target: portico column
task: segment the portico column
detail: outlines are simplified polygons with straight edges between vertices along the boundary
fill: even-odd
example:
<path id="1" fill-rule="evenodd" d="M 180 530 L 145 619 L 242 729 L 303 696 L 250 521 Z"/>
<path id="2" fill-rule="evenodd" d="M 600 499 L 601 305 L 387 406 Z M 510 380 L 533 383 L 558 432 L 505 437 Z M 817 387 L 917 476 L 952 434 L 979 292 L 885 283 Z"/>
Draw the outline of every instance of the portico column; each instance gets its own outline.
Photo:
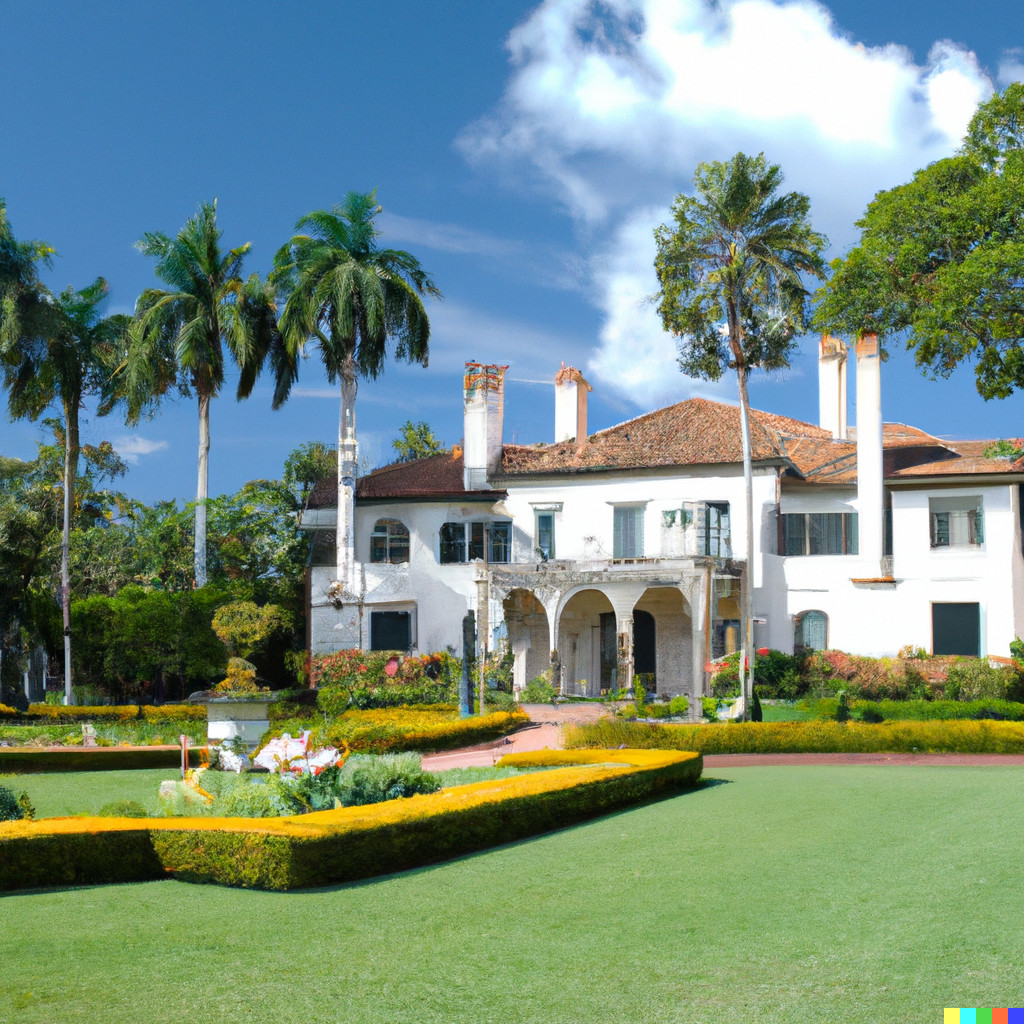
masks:
<path id="1" fill-rule="evenodd" d="M 691 722 L 700 722 L 703 716 L 701 699 L 704 694 L 704 672 L 708 615 L 707 590 L 709 572 L 706 568 L 701 576 L 691 581 L 687 595 L 690 606 L 691 628 L 691 683 L 689 699 L 688 717 Z"/>
<path id="2" fill-rule="evenodd" d="M 619 618 L 617 636 L 617 687 L 621 690 L 631 688 L 633 679 L 633 619 L 631 614 Z"/>

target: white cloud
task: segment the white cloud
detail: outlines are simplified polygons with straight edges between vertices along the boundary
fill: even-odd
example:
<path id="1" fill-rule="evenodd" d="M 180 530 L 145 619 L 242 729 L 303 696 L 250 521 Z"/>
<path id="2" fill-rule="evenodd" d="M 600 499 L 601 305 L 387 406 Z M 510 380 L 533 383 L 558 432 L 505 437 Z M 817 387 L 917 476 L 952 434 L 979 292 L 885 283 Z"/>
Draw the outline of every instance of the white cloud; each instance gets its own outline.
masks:
<path id="1" fill-rule="evenodd" d="M 1024 82 L 1024 50 L 1014 49 L 1005 52 L 999 65 L 997 77 L 999 85 L 1002 89 L 1015 82 Z"/>
<path id="2" fill-rule="evenodd" d="M 866 47 L 845 35 L 824 6 L 809 0 L 781 3 L 759 0 L 547 0 L 513 31 L 508 42 L 514 69 L 500 107 L 464 131 L 458 143 L 468 160 L 515 174 L 563 203 L 589 249 L 593 296 L 604 317 L 599 349 L 588 364 L 591 373 L 645 406 L 679 383 L 673 341 L 661 333 L 654 310 L 641 301 L 654 290 L 652 229 L 667 217 L 672 195 L 687 188 L 697 163 L 760 150 L 785 169 L 787 187 L 811 195 L 813 221 L 840 252 L 855 239 L 854 224 L 875 192 L 907 180 L 917 168 L 954 151 L 977 104 L 994 88 L 972 52 L 947 40 L 936 41 L 922 66 L 902 46 Z M 1021 61 L 1007 57 L 999 76 L 1020 75 Z M 706 386 L 693 383 L 682 388 L 707 392 Z"/>
<path id="3" fill-rule="evenodd" d="M 140 457 L 150 455 L 156 452 L 168 449 L 169 443 L 164 440 L 150 440 L 137 435 L 125 435 L 114 439 L 112 443 L 118 454 L 128 463 L 134 465 L 139 463 Z"/>

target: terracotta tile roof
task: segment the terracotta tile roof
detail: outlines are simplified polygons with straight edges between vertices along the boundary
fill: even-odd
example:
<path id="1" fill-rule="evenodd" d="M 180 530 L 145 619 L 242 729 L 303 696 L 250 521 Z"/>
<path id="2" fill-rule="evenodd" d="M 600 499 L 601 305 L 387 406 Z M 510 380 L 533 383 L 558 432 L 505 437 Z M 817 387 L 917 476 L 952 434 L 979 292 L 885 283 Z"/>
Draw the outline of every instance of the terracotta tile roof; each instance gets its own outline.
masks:
<path id="1" fill-rule="evenodd" d="M 527 446 L 505 445 L 501 470 L 502 478 L 540 474 L 605 471 L 666 466 L 737 463 L 742 461 L 739 407 L 702 399 L 692 399 L 652 412 L 591 435 L 583 446 L 571 441 L 545 445 Z M 785 461 L 788 438 L 796 436 L 810 436 L 828 440 L 828 432 L 818 427 L 783 416 L 751 410 L 751 442 L 753 459 L 758 462 Z"/>
<path id="2" fill-rule="evenodd" d="M 742 462 L 739 407 L 697 398 L 660 409 L 590 435 L 582 446 L 573 441 L 529 446 L 505 444 L 500 472 L 493 481 L 506 486 L 521 477 L 696 465 L 736 464 Z M 751 436 L 753 461 L 786 466 L 790 474 L 816 484 L 856 485 L 856 439 L 836 440 L 822 427 L 780 415 L 751 410 Z M 939 476 L 1024 473 L 1024 459 L 986 458 L 983 453 L 992 441 L 947 441 L 905 424 L 883 423 L 883 467 L 886 480 Z M 463 488 L 463 460 L 461 448 L 434 456 L 380 468 L 357 481 L 357 500 L 440 500 L 472 496 L 497 498 L 502 491 L 467 492 Z M 311 508 L 333 508 L 336 504 L 336 482 L 331 478 L 318 482 L 307 504 Z"/>
<path id="3" fill-rule="evenodd" d="M 447 498 L 466 498 L 474 495 L 494 500 L 502 494 L 493 490 L 483 491 L 465 491 L 463 484 L 463 454 L 459 449 L 457 453 L 449 451 L 408 462 L 398 462 L 378 469 L 358 478 L 356 488 L 357 501 L 400 499 L 443 500 Z M 334 476 L 318 481 L 307 502 L 307 508 L 335 508 L 337 504 L 337 482 Z"/>

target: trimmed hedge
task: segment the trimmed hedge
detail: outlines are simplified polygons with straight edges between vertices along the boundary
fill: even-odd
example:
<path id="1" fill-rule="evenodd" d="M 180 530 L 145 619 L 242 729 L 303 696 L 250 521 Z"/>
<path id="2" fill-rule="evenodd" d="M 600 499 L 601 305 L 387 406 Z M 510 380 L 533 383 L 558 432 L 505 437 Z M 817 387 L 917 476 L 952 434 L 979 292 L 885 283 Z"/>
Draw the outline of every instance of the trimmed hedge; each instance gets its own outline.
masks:
<path id="1" fill-rule="evenodd" d="M 276 723 L 261 739 L 261 747 L 272 738 L 287 732 L 294 734 L 311 726 L 311 741 L 314 746 L 330 745 L 340 748 L 344 743 L 354 752 L 382 754 L 403 751 L 438 751 L 484 743 L 507 735 L 529 722 L 528 716 L 520 709 L 510 712 L 498 712 L 461 719 L 454 710 L 436 712 L 399 709 L 377 709 L 346 712 L 344 716 L 325 725 L 294 720 Z"/>
<path id="2" fill-rule="evenodd" d="M 703 764 L 699 754 L 659 751 L 603 750 L 599 751 L 545 751 L 506 756 L 501 763 L 516 766 L 559 765 L 553 770 L 452 788 L 431 795 L 278 819 L 160 819 L 62 818 L 0 825 L 0 889 L 138 880 L 171 874 L 186 880 L 279 890 L 341 883 L 424 865 L 563 827 L 699 781 Z"/>
<path id="3" fill-rule="evenodd" d="M 180 766 L 181 759 L 180 748 L 138 747 L 127 748 L 113 747 L 97 747 L 93 748 L 71 747 L 52 749 L 25 747 L 0 747 L 0 774 L 148 769 Z M 189 764 L 198 768 L 204 757 L 204 748 L 189 746 Z"/>
<path id="4" fill-rule="evenodd" d="M 179 704 L 155 706 L 151 705 L 113 705 L 87 706 L 38 704 L 30 704 L 26 712 L 22 713 L 0 704 L 0 718 L 28 722 L 62 722 L 129 721 L 137 718 L 156 723 L 184 720 L 200 720 L 206 717 L 206 706 Z"/>
<path id="5" fill-rule="evenodd" d="M 1024 723 L 985 721 L 895 721 L 876 724 L 825 722 L 724 723 L 711 725 L 655 725 L 602 718 L 598 722 L 565 726 L 564 739 L 567 748 L 607 747 L 621 744 L 631 748 L 695 750 L 705 754 L 754 753 L 942 752 L 1024 754 Z"/>

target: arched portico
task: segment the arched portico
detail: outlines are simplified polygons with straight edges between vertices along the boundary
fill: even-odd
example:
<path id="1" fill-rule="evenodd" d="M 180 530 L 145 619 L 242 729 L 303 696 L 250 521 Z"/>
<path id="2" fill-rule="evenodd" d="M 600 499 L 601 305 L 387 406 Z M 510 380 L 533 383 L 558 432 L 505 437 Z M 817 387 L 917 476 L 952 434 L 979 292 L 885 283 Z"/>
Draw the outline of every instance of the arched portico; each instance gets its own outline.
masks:
<path id="1" fill-rule="evenodd" d="M 508 633 L 509 646 L 514 655 L 513 686 L 517 692 L 549 667 L 552 647 L 547 611 L 534 592 L 517 587 L 507 594 L 502 603 L 503 611 Z"/>
<path id="2" fill-rule="evenodd" d="M 688 694 L 692 688 L 693 625 L 689 607 L 683 594 L 677 586 L 659 586 L 646 589 L 634 605 L 634 671 L 638 674 L 654 673 L 653 687 L 648 684 L 648 691 L 655 690 L 660 694 Z M 653 668 L 647 668 L 646 650 L 640 644 L 646 645 L 645 630 L 639 625 L 647 615 L 653 627 Z"/>

